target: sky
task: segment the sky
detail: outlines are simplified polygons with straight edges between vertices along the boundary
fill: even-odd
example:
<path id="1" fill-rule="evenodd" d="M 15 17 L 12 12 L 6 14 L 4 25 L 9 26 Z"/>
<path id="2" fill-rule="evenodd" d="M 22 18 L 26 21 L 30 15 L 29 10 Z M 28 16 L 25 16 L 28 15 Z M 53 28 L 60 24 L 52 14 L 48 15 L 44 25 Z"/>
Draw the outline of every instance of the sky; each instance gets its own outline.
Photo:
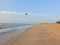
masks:
<path id="1" fill-rule="evenodd" d="M 60 0 L 0 0 L 0 23 L 43 23 L 41 22 L 47 23 L 45 22 L 49 23 L 52 23 L 58 20 L 60 20 Z M 28 15 L 25 15 L 25 13 L 28 13 Z"/>

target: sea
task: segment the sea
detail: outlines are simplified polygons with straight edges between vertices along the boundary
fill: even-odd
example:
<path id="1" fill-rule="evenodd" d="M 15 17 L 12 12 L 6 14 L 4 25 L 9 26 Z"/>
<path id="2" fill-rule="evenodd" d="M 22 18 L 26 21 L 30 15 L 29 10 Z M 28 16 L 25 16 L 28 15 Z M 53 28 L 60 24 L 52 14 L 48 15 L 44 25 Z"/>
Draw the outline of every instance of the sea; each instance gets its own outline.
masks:
<path id="1" fill-rule="evenodd" d="M 33 24 L 29 24 L 19 23 L 0 23 L 0 34 L 2 34 L 13 31 L 17 30 L 21 30 L 24 29 L 24 30 L 29 27 L 33 26 Z"/>
<path id="2" fill-rule="evenodd" d="M 0 23 L 0 45 L 4 45 L 7 41 L 13 38 L 18 35 L 19 35 L 24 32 L 29 28 L 30 28 L 36 24 L 31 24 L 19 23 Z"/>

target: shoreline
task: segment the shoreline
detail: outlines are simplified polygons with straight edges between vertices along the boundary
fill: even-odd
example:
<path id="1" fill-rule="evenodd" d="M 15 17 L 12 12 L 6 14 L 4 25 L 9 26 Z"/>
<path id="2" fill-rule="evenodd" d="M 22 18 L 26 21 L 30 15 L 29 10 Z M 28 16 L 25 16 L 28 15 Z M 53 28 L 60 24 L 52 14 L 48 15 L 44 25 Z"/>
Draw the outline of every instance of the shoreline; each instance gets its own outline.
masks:
<path id="1" fill-rule="evenodd" d="M 0 45 L 4 45 L 4 43 L 5 43 L 9 40 L 15 37 L 20 34 L 25 32 L 28 28 L 32 27 L 33 25 L 32 26 L 22 27 L 21 29 L 12 31 L 11 32 L 3 33 L 5 34 L 0 34 Z"/>
<path id="2" fill-rule="evenodd" d="M 34 26 L 33 27 L 28 29 L 28 31 L 26 31 L 20 35 L 20 34 L 10 40 L 3 45 L 60 45 L 60 36 L 59 38 L 60 32 L 60 26 L 59 28 L 60 24 L 43 24 L 39 25 L 41 24 Z"/>

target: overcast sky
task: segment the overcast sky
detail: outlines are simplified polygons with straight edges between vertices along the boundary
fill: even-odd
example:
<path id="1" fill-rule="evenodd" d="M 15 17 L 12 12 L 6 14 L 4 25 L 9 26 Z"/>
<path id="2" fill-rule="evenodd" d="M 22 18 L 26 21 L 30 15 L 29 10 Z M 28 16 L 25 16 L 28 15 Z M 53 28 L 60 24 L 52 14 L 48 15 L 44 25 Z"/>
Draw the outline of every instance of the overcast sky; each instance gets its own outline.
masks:
<path id="1" fill-rule="evenodd" d="M 46 22 L 55 22 L 56 20 L 60 20 L 60 0 L 0 0 L 0 23 L 33 23 Z M 28 15 L 25 15 L 26 12 L 28 12 Z"/>

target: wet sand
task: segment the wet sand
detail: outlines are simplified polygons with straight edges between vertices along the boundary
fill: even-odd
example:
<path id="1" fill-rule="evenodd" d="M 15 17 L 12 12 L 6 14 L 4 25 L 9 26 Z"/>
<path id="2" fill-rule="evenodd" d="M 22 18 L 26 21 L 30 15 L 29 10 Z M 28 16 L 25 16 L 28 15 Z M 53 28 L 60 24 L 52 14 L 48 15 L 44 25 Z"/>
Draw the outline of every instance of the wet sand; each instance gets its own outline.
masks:
<path id="1" fill-rule="evenodd" d="M 13 38 L 17 35 L 21 34 L 23 32 L 27 30 L 23 29 L 19 29 L 21 30 L 17 29 L 19 30 L 13 30 L 13 31 L 1 34 L 0 35 L 0 45 L 2 45 L 12 38 Z"/>
<path id="2" fill-rule="evenodd" d="M 13 38 L 4 44 L 5 45 L 60 45 L 60 24 L 41 24 L 34 26 L 23 33 Z"/>

